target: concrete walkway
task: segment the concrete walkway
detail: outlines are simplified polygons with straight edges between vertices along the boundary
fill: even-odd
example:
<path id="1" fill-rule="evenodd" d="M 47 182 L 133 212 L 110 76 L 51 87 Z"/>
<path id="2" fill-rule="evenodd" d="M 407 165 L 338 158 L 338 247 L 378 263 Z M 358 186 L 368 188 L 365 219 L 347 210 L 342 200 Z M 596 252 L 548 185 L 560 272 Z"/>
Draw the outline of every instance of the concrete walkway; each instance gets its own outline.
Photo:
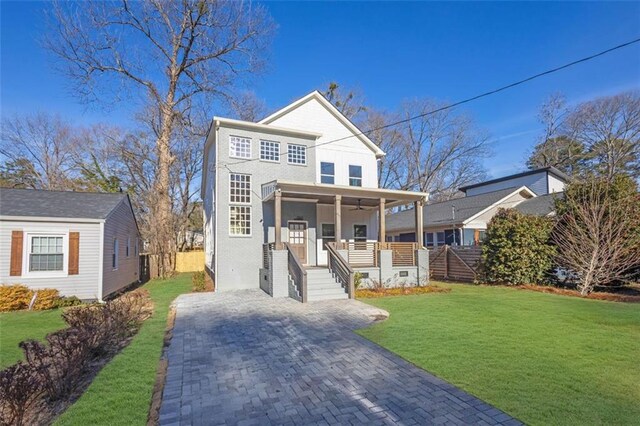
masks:
<path id="1" fill-rule="evenodd" d="M 405 361 L 386 350 L 355 334 L 352 330 L 364 327 L 387 314 L 364 303 L 349 300 L 318 302 L 303 305 L 290 299 L 272 299 L 260 290 L 227 293 L 182 295 L 176 300 L 177 316 L 172 340 L 167 352 L 169 364 L 159 421 L 162 425 L 176 424 L 404 424 L 520 424 L 508 415 Z"/>

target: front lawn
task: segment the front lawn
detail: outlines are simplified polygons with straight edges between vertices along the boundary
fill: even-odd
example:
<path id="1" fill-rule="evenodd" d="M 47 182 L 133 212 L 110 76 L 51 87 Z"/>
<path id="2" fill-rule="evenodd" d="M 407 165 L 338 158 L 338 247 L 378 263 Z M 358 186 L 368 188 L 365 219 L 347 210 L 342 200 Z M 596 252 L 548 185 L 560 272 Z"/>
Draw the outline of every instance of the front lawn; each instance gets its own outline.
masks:
<path id="1" fill-rule="evenodd" d="M 454 284 L 450 293 L 368 299 L 364 301 L 389 311 L 390 319 L 359 331 L 361 335 L 396 353 L 411 362 L 454 384 L 529 424 L 637 424 L 640 414 L 640 305 L 590 300 L 500 287 L 461 285 Z"/>
<path id="2" fill-rule="evenodd" d="M 58 309 L 46 311 L 21 311 L 0 313 L 0 370 L 13 364 L 19 360 L 23 359 L 23 353 L 18 344 L 22 341 L 29 339 L 42 340 L 47 334 L 65 327 L 65 324 L 61 317 L 62 310 Z"/>
<path id="3" fill-rule="evenodd" d="M 144 285 L 154 302 L 154 315 L 145 322 L 130 344 L 101 370 L 84 394 L 58 419 L 57 424 L 70 425 L 116 425 L 120 424 L 133 425 L 146 425 L 157 370 L 161 354 L 170 304 L 178 295 L 189 292 L 191 288 L 191 274 L 181 274 L 169 280 L 154 280 Z"/>

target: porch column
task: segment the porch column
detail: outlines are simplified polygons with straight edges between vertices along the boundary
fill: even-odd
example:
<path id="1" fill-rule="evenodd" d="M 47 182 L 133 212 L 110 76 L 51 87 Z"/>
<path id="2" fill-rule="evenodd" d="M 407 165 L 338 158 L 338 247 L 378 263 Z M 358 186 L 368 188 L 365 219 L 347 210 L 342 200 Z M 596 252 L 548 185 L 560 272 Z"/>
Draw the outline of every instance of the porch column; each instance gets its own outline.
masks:
<path id="1" fill-rule="evenodd" d="M 385 198 L 380 198 L 379 203 L 379 228 L 378 237 L 379 235 L 378 242 L 384 243 L 386 239 L 386 226 L 385 219 L 386 221 L 385 214 Z"/>
<path id="2" fill-rule="evenodd" d="M 416 234 L 416 240 L 419 249 L 423 248 L 424 244 L 423 237 L 424 239 L 423 224 L 423 201 L 422 200 L 414 202 L 414 206 L 416 226 L 415 230 Z"/>
<path id="3" fill-rule="evenodd" d="M 277 189 L 275 192 L 274 200 L 275 210 L 274 218 L 275 224 L 275 246 L 276 250 L 280 250 L 282 246 L 281 237 L 281 222 L 282 218 L 281 213 L 281 190 Z"/>
<path id="4" fill-rule="evenodd" d="M 334 204 L 334 218 L 335 240 L 338 249 L 340 249 L 341 235 L 341 195 L 335 195 Z"/>

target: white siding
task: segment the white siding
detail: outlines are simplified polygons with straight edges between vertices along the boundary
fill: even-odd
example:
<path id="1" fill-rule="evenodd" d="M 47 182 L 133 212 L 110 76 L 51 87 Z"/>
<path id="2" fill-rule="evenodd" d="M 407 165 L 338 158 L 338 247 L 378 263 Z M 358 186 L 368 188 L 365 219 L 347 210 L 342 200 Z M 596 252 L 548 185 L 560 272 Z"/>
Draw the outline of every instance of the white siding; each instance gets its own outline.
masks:
<path id="1" fill-rule="evenodd" d="M 0 223 L 0 284 L 23 284 L 33 289 L 53 288 L 58 289 L 63 296 L 76 296 L 82 299 L 96 299 L 100 298 L 99 289 L 99 265 L 100 223 L 93 223 L 37 222 L 28 220 L 18 221 L 2 221 Z M 76 276 L 58 272 L 28 273 L 28 265 L 23 255 L 23 276 L 9 276 L 11 245 L 11 233 L 15 230 L 21 230 L 26 233 L 57 233 L 65 235 L 65 254 L 63 262 L 66 270 L 68 263 L 68 232 L 79 232 L 79 272 Z M 28 245 L 26 235 L 23 244 L 23 250 L 25 255 Z"/>
<path id="2" fill-rule="evenodd" d="M 335 164 L 335 185 L 348 185 L 348 165 L 361 165 L 363 177 L 362 182 L 363 187 L 377 187 L 377 161 L 373 152 L 363 142 L 353 135 L 352 131 L 343 124 L 317 100 L 313 98 L 295 109 L 269 123 L 270 125 L 300 130 L 316 132 L 323 135 L 315 142 L 320 145 L 326 142 L 344 138 L 349 138 L 315 148 L 316 152 L 316 182 L 320 182 L 320 162 L 331 162 Z"/>
<path id="3" fill-rule="evenodd" d="M 548 193 L 550 193 L 563 192 L 565 187 L 565 183 L 561 180 L 550 174 L 548 176 L 549 181 L 548 182 Z"/>
<path id="4" fill-rule="evenodd" d="M 104 297 L 128 285 L 138 281 L 139 277 L 139 257 L 135 253 L 135 242 L 139 237 L 138 231 L 133 214 L 126 198 L 109 214 L 104 225 L 104 235 L 103 248 L 104 252 L 103 261 L 103 291 L 102 296 Z M 112 266 L 112 255 L 114 251 L 114 240 L 116 237 L 118 241 L 118 260 L 116 271 Z M 128 238 L 131 242 L 129 255 L 127 258 L 126 247 Z"/>
<path id="5" fill-rule="evenodd" d="M 215 219 L 215 191 L 216 159 L 215 154 L 217 147 L 218 141 L 209 147 L 205 163 L 205 167 L 207 171 L 206 176 L 206 182 L 204 182 L 203 195 L 203 216 L 204 226 L 203 230 L 204 234 L 205 264 L 209 269 L 214 270 L 213 260 L 215 247 L 215 232 L 216 228 Z"/>
<path id="6" fill-rule="evenodd" d="M 531 197 L 524 197 L 521 193 L 517 193 L 496 204 L 489 209 L 472 220 L 465 223 L 465 227 L 477 229 L 486 229 L 488 223 L 498 211 L 499 208 L 503 208 L 508 209 L 512 208 L 526 199 L 528 199 Z"/>

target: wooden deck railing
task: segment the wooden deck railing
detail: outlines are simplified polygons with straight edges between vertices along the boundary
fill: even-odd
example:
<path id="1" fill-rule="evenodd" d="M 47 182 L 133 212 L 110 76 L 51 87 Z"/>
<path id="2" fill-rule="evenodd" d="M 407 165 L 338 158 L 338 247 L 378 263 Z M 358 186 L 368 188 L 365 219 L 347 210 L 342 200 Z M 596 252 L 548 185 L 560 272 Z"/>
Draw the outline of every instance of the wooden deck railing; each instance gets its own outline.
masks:
<path id="1" fill-rule="evenodd" d="M 349 265 L 357 267 L 379 267 L 379 250 L 392 250 L 392 262 L 393 266 L 416 266 L 416 260 L 415 253 L 418 248 L 417 243 L 411 242 L 361 242 L 350 241 L 334 244 L 334 248 L 348 251 L 347 258 Z"/>
<path id="2" fill-rule="evenodd" d="M 355 295 L 354 276 L 354 271 L 348 263 L 337 250 L 336 242 L 331 242 L 326 245 L 328 256 L 328 267 L 330 271 L 338 280 L 347 293 L 350 299 L 354 299 Z"/>
<path id="3" fill-rule="evenodd" d="M 302 300 L 302 304 L 307 302 L 307 273 L 302 264 L 288 243 L 284 243 L 284 247 L 288 250 L 288 270 L 289 274 L 293 280 L 297 290 Z"/>
<path id="4" fill-rule="evenodd" d="M 387 242 L 383 243 L 378 243 L 381 250 L 392 250 L 392 262 L 393 266 L 415 266 L 416 262 L 415 253 L 418 248 L 417 243 L 407 242 Z"/>
<path id="5" fill-rule="evenodd" d="M 342 249 L 348 250 L 348 256 L 347 260 L 350 265 L 355 266 L 378 266 L 378 243 L 374 242 L 367 242 L 351 241 L 342 243 Z"/>

